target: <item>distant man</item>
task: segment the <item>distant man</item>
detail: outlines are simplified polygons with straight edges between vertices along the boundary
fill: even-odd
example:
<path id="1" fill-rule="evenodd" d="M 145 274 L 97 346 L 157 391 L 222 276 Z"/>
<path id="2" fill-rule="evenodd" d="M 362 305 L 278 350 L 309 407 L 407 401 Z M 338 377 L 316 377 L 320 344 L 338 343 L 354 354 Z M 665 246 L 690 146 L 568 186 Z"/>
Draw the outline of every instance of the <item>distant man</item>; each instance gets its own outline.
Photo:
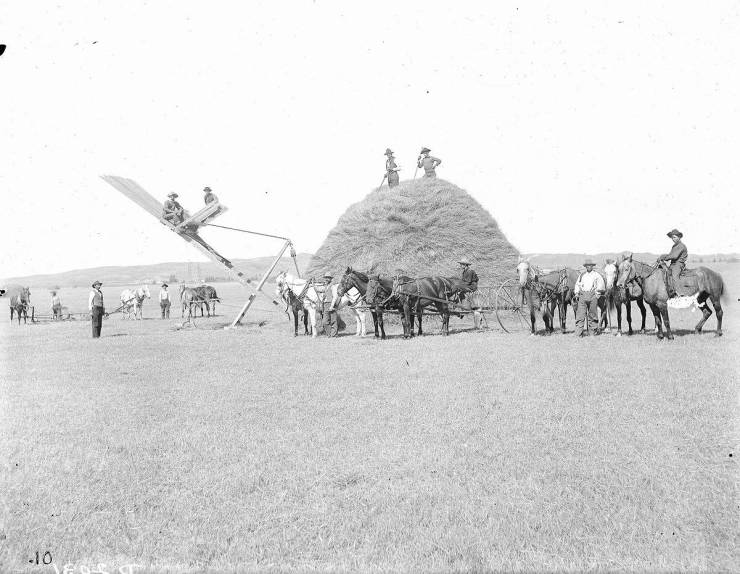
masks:
<path id="1" fill-rule="evenodd" d="M 162 217 L 173 225 L 179 225 L 184 219 L 184 210 L 180 204 L 176 200 L 179 194 L 173 193 L 168 194 L 168 199 L 164 202 L 163 209 L 163 213 Z"/>
<path id="2" fill-rule="evenodd" d="M 436 167 L 441 164 L 441 160 L 429 155 L 431 151 L 429 148 L 423 147 L 417 161 L 418 168 L 424 168 L 424 177 L 431 178 L 436 178 Z"/>
<path id="3" fill-rule="evenodd" d="M 204 201 L 206 205 L 210 204 L 210 203 L 218 201 L 217 197 L 212 191 L 210 187 L 206 187 L 203 189 L 204 193 Z"/>
<path id="4" fill-rule="evenodd" d="M 102 320 L 105 313 L 103 297 L 101 289 L 102 283 L 96 280 L 92 285 L 92 290 L 89 295 L 89 301 L 88 306 L 91 314 L 92 332 L 92 338 L 99 338 L 102 330 Z"/>
<path id="5" fill-rule="evenodd" d="M 60 296 L 58 295 L 56 291 L 51 291 L 51 302 L 52 316 L 52 320 L 62 320 L 62 304 Z"/>
<path id="6" fill-rule="evenodd" d="M 400 168 L 399 169 L 397 165 L 392 151 L 388 147 L 385 152 L 385 154 L 387 156 L 386 165 L 386 174 L 389 187 L 392 188 L 399 184 L 399 176 L 398 172 Z"/>
<path id="7" fill-rule="evenodd" d="M 333 276 L 327 272 L 323 277 L 323 283 L 317 285 L 316 290 L 322 302 L 322 322 L 325 334 L 329 337 L 333 337 L 337 336 L 338 330 L 337 313 L 333 306 L 333 298 L 331 284 Z"/>
<path id="8" fill-rule="evenodd" d="M 598 335 L 596 311 L 599 297 L 605 293 L 605 285 L 602 276 L 594 270 L 595 264 L 593 260 L 589 258 L 584 261 L 585 272 L 581 273 L 576 282 L 574 289 L 574 294 L 577 298 L 576 325 L 575 334 L 577 338 L 583 336 L 584 327 L 584 323 L 587 318 L 588 324 L 588 329 L 592 335 Z"/>
<path id="9" fill-rule="evenodd" d="M 688 255 L 687 247 L 681 241 L 683 235 L 678 229 L 673 229 L 666 234 L 670 237 L 674 244 L 671 250 L 668 254 L 661 255 L 657 260 L 671 263 L 669 269 L 670 273 L 666 277 L 666 284 L 669 298 L 677 297 L 676 287 L 679 277 L 684 269 Z"/>
<path id="10" fill-rule="evenodd" d="M 168 289 L 168 284 L 163 283 L 160 290 L 159 295 L 159 299 L 161 310 L 161 319 L 170 319 L 170 312 L 171 302 L 170 295 Z"/>

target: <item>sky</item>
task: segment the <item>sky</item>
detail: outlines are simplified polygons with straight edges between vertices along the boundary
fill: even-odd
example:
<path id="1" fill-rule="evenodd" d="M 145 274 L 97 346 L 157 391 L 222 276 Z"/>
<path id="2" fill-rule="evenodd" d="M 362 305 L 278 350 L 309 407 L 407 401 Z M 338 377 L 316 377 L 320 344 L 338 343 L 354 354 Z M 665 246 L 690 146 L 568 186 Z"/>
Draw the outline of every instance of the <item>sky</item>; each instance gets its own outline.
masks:
<path id="1" fill-rule="evenodd" d="M 738 181 L 740 173 L 739 2 L 648 2 L 347 2 L 335 1 L 229 2 L 153 1 L 99 2 L 81 0 L 55 3 L 0 2 L 0 42 L 8 46 L 0 61 L 0 191 L 4 216 L 1 228 L 0 276 L 9 277 L 97 266 L 204 260 L 199 253 L 99 178 L 106 173 L 132 178 L 159 199 L 176 190 L 183 205 L 193 211 L 202 205 L 202 188 L 208 184 L 229 209 L 216 223 L 291 237 L 299 252 L 315 252 L 348 206 L 359 201 L 382 181 L 386 146 L 394 149 L 403 179 L 412 178 L 419 149 L 427 145 L 443 162 L 437 174 L 467 190 L 492 214 L 509 240 L 524 253 L 637 251 L 668 252 L 667 230 L 679 227 L 691 253 L 740 252 Z M 280 242 L 209 228 L 202 235 L 227 256 L 237 258 L 272 254 L 280 249 Z"/>

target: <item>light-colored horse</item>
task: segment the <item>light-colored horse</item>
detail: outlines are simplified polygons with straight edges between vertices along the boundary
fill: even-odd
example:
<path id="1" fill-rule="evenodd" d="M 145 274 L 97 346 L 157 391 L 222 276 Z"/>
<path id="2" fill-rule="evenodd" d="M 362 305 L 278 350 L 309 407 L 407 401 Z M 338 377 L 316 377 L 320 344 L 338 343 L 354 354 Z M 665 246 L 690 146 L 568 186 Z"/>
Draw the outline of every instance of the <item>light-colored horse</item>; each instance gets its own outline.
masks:
<path id="1" fill-rule="evenodd" d="M 322 304 L 321 297 L 313 285 L 306 280 L 298 278 L 287 272 L 282 272 L 276 276 L 276 295 L 285 299 L 287 298 L 286 290 L 290 291 L 293 295 L 301 299 L 304 308 L 308 313 L 312 331 L 312 337 L 317 337 L 316 314 Z M 355 307 L 362 303 L 358 292 L 354 297 L 348 293 L 341 297 L 337 295 L 338 284 L 330 286 L 330 292 L 325 295 L 331 298 L 333 308 L 337 310 L 348 305 L 354 313 L 356 322 L 356 336 L 364 336 L 366 332 L 365 314 Z"/>
<path id="2" fill-rule="evenodd" d="M 145 298 L 151 298 L 151 297 L 148 285 L 144 285 L 134 290 L 126 289 L 122 292 L 120 298 L 122 309 L 122 314 L 124 318 L 131 319 L 143 319 L 143 303 Z M 131 316 L 133 312 L 133 317 Z"/>

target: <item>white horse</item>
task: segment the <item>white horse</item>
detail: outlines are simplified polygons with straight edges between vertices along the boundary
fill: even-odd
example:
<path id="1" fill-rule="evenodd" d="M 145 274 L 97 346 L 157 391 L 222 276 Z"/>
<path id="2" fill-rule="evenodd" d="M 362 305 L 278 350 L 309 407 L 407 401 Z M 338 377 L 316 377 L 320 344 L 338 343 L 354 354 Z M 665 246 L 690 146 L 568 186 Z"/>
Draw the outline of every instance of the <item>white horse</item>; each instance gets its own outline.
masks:
<path id="1" fill-rule="evenodd" d="M 144 285 L 134 290 L 125 289 L 121 294 L 120 299 L 124 318 L 132 319 L 131 315 L 133 312 L 133 319 L 143 319 L 143 311 L 142 313 L 143 302 L 145 298 L 151 298 L 150 292 L 147 285 Z"/>
<path id="2" fill-rule="evenodd" d="M 317 337 L 316 318 L 316 313 L 322 303 L 319 295 L 314 286 L 304 279 L 297 278 L 286 272 L 281 272 L 276 278 L 276 295 L 286 300 L 286 289 L 302 300 L 303 307 L 307 310 L 312 330 L 312 337 Z M 338 285 L 332 285 L 326 296 L 331 298 L 333 308 L 337 310 L 345 306 L 349 306 L 355 314 L 356 326 L 356 336 L 365 336 L 366 332 L 365 314 L 355 307 L 362 302 L 358 292 L 354 297 L 349 292 L 339 299 L 337 295 Z"/>

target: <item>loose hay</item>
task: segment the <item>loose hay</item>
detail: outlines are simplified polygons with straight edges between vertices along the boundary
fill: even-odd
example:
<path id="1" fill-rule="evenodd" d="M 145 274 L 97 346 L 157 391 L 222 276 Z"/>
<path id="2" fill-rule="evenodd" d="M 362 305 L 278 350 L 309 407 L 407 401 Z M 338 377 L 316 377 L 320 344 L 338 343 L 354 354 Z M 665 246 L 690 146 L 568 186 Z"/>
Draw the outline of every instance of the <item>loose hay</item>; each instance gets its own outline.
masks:
<path id="1" fill-rule="evenodd" d="M 394 189 L 383 188 L 373 191 L 360 202 L 348 207 L 309 264 L 308 274 L 317 276 L 329 271 L 337 277 L 349 266 L 385 274 L 401 272 L 412 276 L 439 275 L 451 276 L 459 273 L 458 261 L 462 256 L 470 259 L 483 284 L 495 284 L 511 277 L 515 270 L 518 252 L 508 241 L 493 218 L 470 194 L 447 181 L 440 179 L 421 179 L 403 182 Z"/>

